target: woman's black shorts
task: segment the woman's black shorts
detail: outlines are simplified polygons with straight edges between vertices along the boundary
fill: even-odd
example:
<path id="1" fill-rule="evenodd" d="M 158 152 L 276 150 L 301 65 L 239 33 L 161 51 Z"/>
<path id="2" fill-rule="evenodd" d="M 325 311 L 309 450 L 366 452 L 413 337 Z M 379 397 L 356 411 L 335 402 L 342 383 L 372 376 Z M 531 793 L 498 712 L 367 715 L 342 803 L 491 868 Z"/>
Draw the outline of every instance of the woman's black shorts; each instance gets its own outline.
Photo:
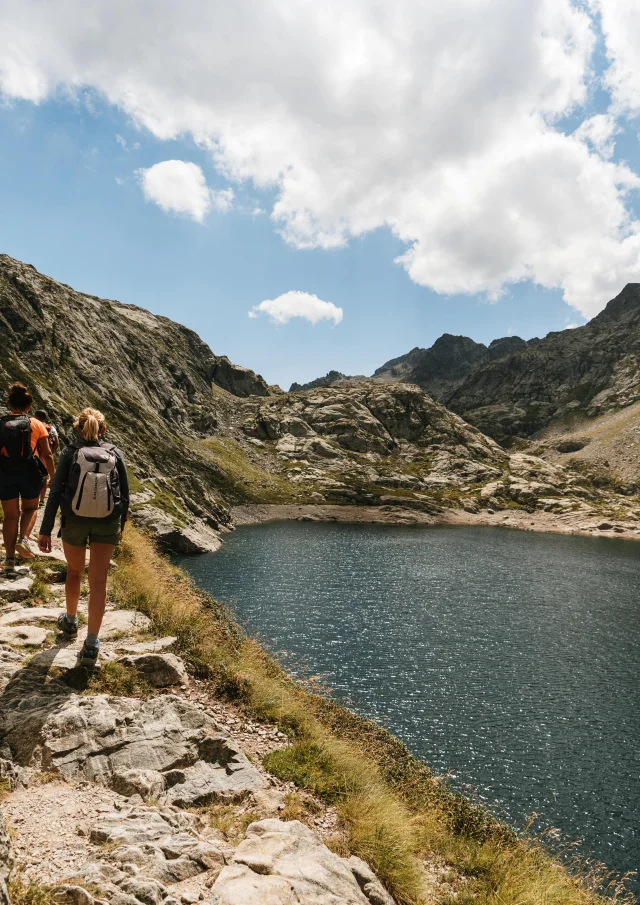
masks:
<path id="1" fill-rule="evenodd" d="M 43 483 L 43 479 L 37 466 L 29 465 L 27 467 L 17 470 L 0 468 L 0 501 L 17 499 L 19 497 L 30 500 L 39 497 Z"/>

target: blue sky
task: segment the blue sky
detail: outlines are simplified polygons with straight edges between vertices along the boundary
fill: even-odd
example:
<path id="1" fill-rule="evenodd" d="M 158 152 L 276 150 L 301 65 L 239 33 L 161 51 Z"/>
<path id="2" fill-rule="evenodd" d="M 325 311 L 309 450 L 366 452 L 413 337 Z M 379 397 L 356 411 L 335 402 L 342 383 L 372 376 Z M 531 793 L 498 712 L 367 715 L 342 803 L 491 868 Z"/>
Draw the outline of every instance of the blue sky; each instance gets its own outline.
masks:
<path id="1" fill-rule="evenodd" d="M 140 305 L 194 328 L 214 350 L 282 385 L 311 379 L 333 368 L 349 373 L 371 373 L 377 366 L 417 345 L 428 346 L 443 332 L 466 334 L 483 343 L 511 333 L 528 338 L 587 321 L 636 271 L 633 253 L 611 269 L 611 233 L 599 235 L 597 221 L 604 203 L 620 218 L 617 201 L 625 205 L 627 219 L 635 217 L 638 192 L 633 186 L 616 200 L 611 185 L 611 166 L 624 161 L 630 173 L 640 171 L 638 124 L 631 109 L 615 115 L 615 150 L 604 152 L 593 138 L 580 159 L 581 173 L 560 184 L 555 162 L 549 175 L 549 208 L 565 190 L 569 206 L 580 178 L 580 201 L 594 187 L 593 227 L 585 238 L 581 225 L 569 220 L 558 243 L 574 228 L 577 237 L 550 271 L 556 247 L 549 238 L 558 216 L 537 209 L 547 181 L 531 194 L 525 178 L 502 186 L 498 169 L 479 170 L 473 147 L 465 167 L 488 183 L 474 207 L 487 206 L 473 227 L 476 210 L 455 209 L 449 218 L 447 195 L 428 188 L 435 164 L 424 160 L 415 191 L 394 173 L 393 191 L 408 193 L 402 203 L 371 214 L 371 198 L 384 178 L 384 158 L 376 182 L 359 186 L 358 170 L 367 165 L 366 144 L 352 167 L 348 198 L 331 198 L 331 207 L 307 185 L 288 187 L 285 178 L 265 176 L 272 158 L 255 164 L 246 175 L 243 152 L 220 151 L 219 135 L 235 137 L 229 124 L 212 124 L 210 134 L 190 124 L 161 125 L 136 103 L 134 111 L 90 74 L 70 91 L 61 75 L 47 75 L 46 62 L 33 60 L 51 81 L 34 103 L 26 75 L 20 88 L 6 78 L 0 116 L 0 249 L 85 292 Z M 144 197 L 140 172 L 170 159 L 199 165 L 210 192 L 233 188 L 233 203 L 227 212 L 212 207 L 201 220 L 163 208 Z M 556 107 L 535 140 L 552 142 L 611 110 L 613 88 L 601 82 L 608 69 L 599 22 L 593 24 L 596 46 L 582 52 L 586 89 L 581 100 L 539 101 Z M 281 325 L 266 316 L 249 318 L 249 309 L 292 290 L 311 293 L 343 310 L 341 323 L 321 321 L 315 325 L 298 316 Z M 316 160 L 304 141 L 289 162 L 280 142 L 273 140 L 277 167 L 310 172 L 330 198 L 337 170 L 323 171 L 326 152 Z M 313 124 L 319 143 L 338 147 L 345 132 L 333 135 L 331 99 L 327 100 Z M 535 209 L 536 231 L 512 250 L 504 210 L 518 225 Z M 582 250 L 599 242 L 603 261 L 581 284 L 575 277 L 582 267 Z M 495 136 L 494 156 L 514 159 L 512 131 Z M 423 252 L 411 266 L 393 262 L 416 240 Z M 350 232 L 341 247 L 321 236 L 346 222 Z M 269 216 L 275 202 L 284 197 L 285 215 L 277 223 Z M 452 219 L 457 233 L 449 246 L 437 246 Z M 297 211 L 311 211 L 312 227 L 297 225 Z M 478 263 L 486 242 L 495 264 Z M 49 25 L 52 43 L 69 38 Z M 615 238 L 620 248 L 626 234 L 619 221 Z M 510 205 L 515 191 L 522 192 L 515 215 Z M 383 129 L 388 114 L 381 110 L 377 129 Z M 233 123 L 236 109 L 227 98 L 229 119 Z M 168 87 L 151 82 L 161 98 Z M 523 168 L 534 158 L 527 147 Z M 343 173 L 346 164 L 342 158 L 334 164 Z"/>

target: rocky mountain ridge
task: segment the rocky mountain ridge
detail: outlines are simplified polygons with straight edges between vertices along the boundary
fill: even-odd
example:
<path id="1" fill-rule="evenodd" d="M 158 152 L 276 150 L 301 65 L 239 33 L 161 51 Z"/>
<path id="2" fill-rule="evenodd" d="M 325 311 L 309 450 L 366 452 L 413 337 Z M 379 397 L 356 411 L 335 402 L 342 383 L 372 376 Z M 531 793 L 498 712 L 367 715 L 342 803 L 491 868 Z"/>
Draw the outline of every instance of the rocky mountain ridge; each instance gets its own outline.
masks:
<path id="1" fill-rule="evenodd" d="M 248 504 L 305 504 L 374 507 L 388 519 L 441 518 L 449 512 L 515 509 L 564 513 L 578 521 L 635 520 L 634 500 L 593 484 L 589 477 L 531 456 L 513 455 L 415 385 L 366 379 L 287 394 L 211 351 L 193 331 L 139 308 L 79 293 L 6 256 L 0 257 L 0 382 L 23 378 L 66 437 L 70 435 L 72 415 L 88 403 L 106 411 L 110 437 L 125 450 L 131 467 L 133 516 L 169 549 L 184 553 L 212 550 L 220 545 L 219 533 L 232 528 L 231 508 Z"/>
<path id="2" fill-rule="evenodd" d="M 433 397 L 501 443 L 516 437 L 529 437 L 550 424 L 610 413 L 640 399 L 640 284 L 628 284 L 597 317 L 582 327 L 551 333 L 542 339 L 525 340 L 515 336 L 494 340 L 488 347 L 464 336 L 442 335 L 428 350 L 417 347 L 408 353 L 385 363 L 371 375 L 375 381 L 412 383 L 421 387 Z M 344 374 L 329 380 L 334 371 L 325 377 L 297 389 L 305 389 L 317 385 L 341 385 L 361 378 L 347 378 Z"/>

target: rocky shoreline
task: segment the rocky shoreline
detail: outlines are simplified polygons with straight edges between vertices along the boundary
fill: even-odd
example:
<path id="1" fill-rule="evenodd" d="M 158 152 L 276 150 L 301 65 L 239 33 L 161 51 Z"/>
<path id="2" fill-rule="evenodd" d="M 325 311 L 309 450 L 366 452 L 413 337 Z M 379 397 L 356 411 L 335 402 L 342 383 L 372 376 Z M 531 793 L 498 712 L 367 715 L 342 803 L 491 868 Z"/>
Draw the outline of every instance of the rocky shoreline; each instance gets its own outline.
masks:
<path id="1" fill-rule="evenodd" d="M 399 525 L 493 526 L 536 532 L 611 538 L 640 541 L 640 528 L 636 522 L 595 519 L 586 520 L 580 513 L 553 513 L 536 511 L 531 513 L 520 509 L 498 510 L 486 510 L 476 513 L 459 510 L 433 515 L 424 512 L 394 507 L 341 506 L 337 505 L 256 504 L 235 507 L 230 511 L 235 527 L 280 521 L 329 522 Z"/>

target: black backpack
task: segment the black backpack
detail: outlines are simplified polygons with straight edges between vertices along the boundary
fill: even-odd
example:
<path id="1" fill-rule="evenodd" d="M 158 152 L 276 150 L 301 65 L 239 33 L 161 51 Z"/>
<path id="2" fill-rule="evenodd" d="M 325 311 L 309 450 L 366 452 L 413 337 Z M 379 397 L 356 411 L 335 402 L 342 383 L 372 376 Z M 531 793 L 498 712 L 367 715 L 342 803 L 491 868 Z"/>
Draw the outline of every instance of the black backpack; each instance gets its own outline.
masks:
<path id="1" fill-rule="evenodd" d="M 4 467 L 17 467 L 33 459 L 33 453 L 31 445 L 31 422 L 28 415 L 12 415 L 0 417 L 0 461 Z"/>

